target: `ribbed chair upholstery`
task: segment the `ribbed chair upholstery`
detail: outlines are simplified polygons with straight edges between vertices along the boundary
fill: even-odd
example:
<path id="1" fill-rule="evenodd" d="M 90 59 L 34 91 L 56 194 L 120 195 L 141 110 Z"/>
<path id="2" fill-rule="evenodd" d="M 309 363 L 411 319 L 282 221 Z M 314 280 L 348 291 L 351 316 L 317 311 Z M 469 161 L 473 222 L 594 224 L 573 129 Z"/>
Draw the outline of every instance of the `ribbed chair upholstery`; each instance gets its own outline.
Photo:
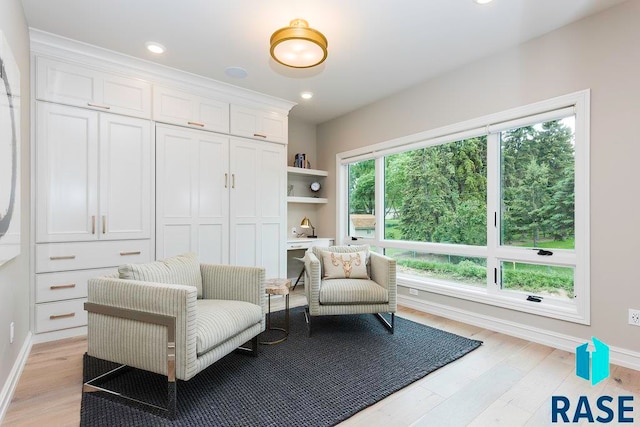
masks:
<path id="1" fill-rule="evenodd" d="M 309 335 L 311 335 L 311 320 L 314 316 L 371 313 L 375 315 L 392 334 L 394 329 L 394 318 L 397 307 L 396 263 L 393 259 L 374 252 L 370 252 L 367 245 L 352 246 L 312 247 L 305 253 L 305 288 L 308 304 L 305 314 L 308 326 Z M 328 279 L 324 277 L 322 251 L 341 253 L 350 253 L 367 251 L 369 255 L 367 267 L 369 279 L 358 279 L 350 278 Z M 390 313 L 390 320 L 385 319 L 380 313 Z"/>
<path id="2" fill-rule="evenodd" d="M 175 379 L 188 380 L 224 356 L 251 340 L 251 348 L 239 348 L 257 355 L 257 337 L 265 328 L 264 304 L 265 300 L 265 270 L 261 268 L 200 264 L 195 254 L 187 254 L 152 263 L 120 266 L 118 274 L 92 279 L 88 282 L 88 301 L 85 307 L 88 312 L 88 355 L 130 367 L 138 368 L 167 376 L 169 383 L 168 416 L 173 417 L 175 413 Z M 90 380 L 85 386 L 84 391 L 109 391 L 98 386 Z"/>

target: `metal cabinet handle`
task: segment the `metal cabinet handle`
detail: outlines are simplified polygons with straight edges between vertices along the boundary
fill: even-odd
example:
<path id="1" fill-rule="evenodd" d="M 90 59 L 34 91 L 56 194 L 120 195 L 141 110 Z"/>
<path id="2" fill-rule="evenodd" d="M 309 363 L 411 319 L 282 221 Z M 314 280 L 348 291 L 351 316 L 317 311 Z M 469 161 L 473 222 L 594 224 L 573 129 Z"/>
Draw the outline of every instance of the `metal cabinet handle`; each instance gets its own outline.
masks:
<path id="1" fill-rule="evenodd" d="M 232 188 L 235 189 L 235 174 L 232 174 Z"/>
<path id="2" fill-rule="evenodd" d="M 119 253 L 121 254 L 119 255 L 123 256 L 136 255 L 140 255 L 141 253 L 141 251 L 124 251 Z"/>
<path id="3" fill-rule="evenodd" d="M 69 283 L 71 284 L 55 285 L 50 286 L 50 290 L 70 289 L 76 287 L 76 284 L 74 283 Z"/>
<path id="4" fill-rule="evenodd" d="M 103 215 L 102 218 L 102 234 L 106 234 L 106 215 Z"/>
<path id="5" fill-rule="evenodd" d="M 96 230 L 96 218 L 94 214 L 91 218 L 92 224 L 92 234 L 95 234 Z"/>
<path id="6" fill-rule="evenodd" d="M 50 320 L 54 320 L 58 319 L 69 318 L 75 317 L 75 313 L 73 312 L 74 313 L 69 313 L 58 315 L 51 315 L 49 316 Z"/>
<path id="7" fill-rule="evenodd" d="M 67 256 L 49 256 L 50 260 L 71 260 L 76 258 L 76 256 L 74 255 L 69 255 Z"/>
<path id="8" fill-rule="evenodd" d="M 204 123 L 192 121 L 189 121 L 188 124 L 189 125 L 193 126 L 204 127 L 205 125 Z"/>
<path id="9" fill-rule="evenodd" d="M 111 107 L 109 106 L 97 104 L 91 103 L 87 103 L 87 105 L 91 107 L 105 109 L 105 110 L 109 110 Z"/>
<path id="10" fill-rule="evenodd" d="M 225 182 L 224 187 L 227 188 L 228 188 L 228 173 L 226 173 L 224 174 L 225 178 Z"/>
<path id="11" fill-rule="evenodd" d="M 254 133 L 253 136 L 257 137 L 266 138 L 267 138 L 267 136 L 263 134 Z"/>

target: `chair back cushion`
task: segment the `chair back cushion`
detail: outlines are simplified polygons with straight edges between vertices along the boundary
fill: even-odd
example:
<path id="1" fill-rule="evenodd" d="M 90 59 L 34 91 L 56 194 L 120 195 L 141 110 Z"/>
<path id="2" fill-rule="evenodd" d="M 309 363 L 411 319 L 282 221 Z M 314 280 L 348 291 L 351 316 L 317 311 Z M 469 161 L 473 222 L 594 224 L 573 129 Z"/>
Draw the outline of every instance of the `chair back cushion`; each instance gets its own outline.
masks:
<path id="1" fill-rule="evenodd" d="M 325 274 L 323 266 L 323 252 L 346 253 L 362 252 L 362 251 L 366 252 L 366 259 L 365 264 L 367 265 L 367 269 L 368 277 L 370 277 L 369 266 L 369 245 L 354 245 L 352 246 L 334 246 L 326 247 L 312 246 L 311 250 L 320 262 L 320 278 L 324 277 Z"/>
<path id="2" fill-rule="evenodd" d="M 141 264 L 129 264 L 123 265 L 118 268 L 120 278 L 124 279 L 171 284 L 188 285 L 197 287 L 197 296 L 201 299 L 203 290 L 200 264 L 196 254 L 189 253 L 149 263 Z"/>

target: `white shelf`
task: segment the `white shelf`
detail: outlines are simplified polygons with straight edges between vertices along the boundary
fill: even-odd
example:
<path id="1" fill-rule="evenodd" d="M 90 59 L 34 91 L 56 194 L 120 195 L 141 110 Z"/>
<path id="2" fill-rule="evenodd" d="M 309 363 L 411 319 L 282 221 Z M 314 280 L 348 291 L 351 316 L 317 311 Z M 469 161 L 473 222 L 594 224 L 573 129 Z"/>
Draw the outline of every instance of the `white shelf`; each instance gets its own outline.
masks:
<path id="1" fill-rule="evenodd" d="M 290 203 L 299 203 L 320 204 L 326 203 L 329 201 L 325 198 L 305 197 L 294 197 L 290 196 L 288 197 L 287 198 L 287 202 Z"/>
<path id="2" fill-rule="evenodd" d="M 288 167 L 287 170 L 288 173 L 300 175 L 319 176 L 324 176 L 324 177 L 328 176 L 328 171 L 312 169 L 303 168 L 295 167 Z"/>

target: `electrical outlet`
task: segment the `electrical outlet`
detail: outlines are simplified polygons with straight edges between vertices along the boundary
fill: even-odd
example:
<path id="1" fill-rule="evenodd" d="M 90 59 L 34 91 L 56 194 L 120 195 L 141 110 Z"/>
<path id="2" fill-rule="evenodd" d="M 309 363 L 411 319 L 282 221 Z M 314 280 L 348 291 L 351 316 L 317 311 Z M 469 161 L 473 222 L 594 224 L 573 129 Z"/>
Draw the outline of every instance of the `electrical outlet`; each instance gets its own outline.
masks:
<path id="1" fill-rule="evenodd" d="M 297 236 L 297 231 L 296 227 L 293 227 L 291 230 L 292 235 Z"/>
<path id="2" fill-rule="evenodd" d="M 10 344 L 12 344 L 14 340 L 14 322 L 11 322 L 10 325 L 10 334 L 9 336 L 10 340 Z"/>
<path id="3" fill-rule="evenodd" d="M 418 294 L 418 290 L 416 289 L 410 288 L 409 291 L 410 295 L 412 295 L 417 296 Z"/>
<path id="4" fill-rule="evenodd" d="M 628 324 L 636 326 L 640 326 L 640 310 L 636 309 L 629 309 L 629 313 Z"/>

